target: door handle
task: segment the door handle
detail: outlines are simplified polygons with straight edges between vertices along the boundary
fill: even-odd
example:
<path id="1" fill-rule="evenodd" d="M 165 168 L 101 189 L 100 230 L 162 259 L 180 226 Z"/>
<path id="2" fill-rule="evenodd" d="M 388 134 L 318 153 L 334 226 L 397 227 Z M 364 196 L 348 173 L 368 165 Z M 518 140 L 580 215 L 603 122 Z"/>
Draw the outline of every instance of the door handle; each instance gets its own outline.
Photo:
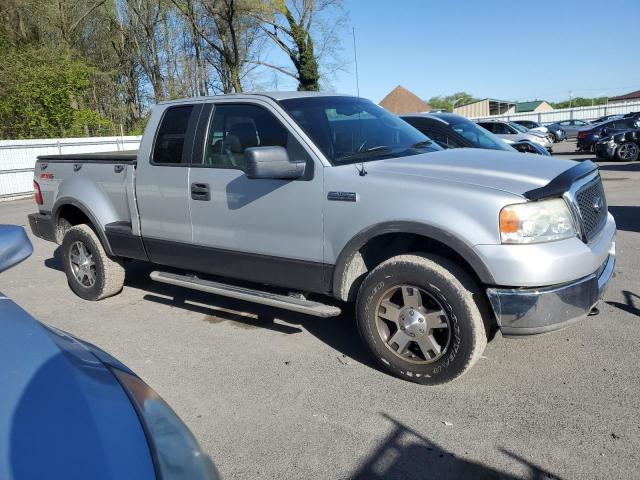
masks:
<path id="1" fill-rule="evenodd" d="M 79 171 L 82 168 L 82 164 L 77 163 L 73 165 L 73 171 L 75 172 Z"/>
<path id="2" fill-rule="evenodd" d="M 210 201 L 210 194 L 209 185 L 205 183 L 191 183 L 191 197 L 193 200 L 206 201 Z"/>
<path id="3" fill-rule="evenodd" d="M 114 168 L 114 172 L 117 173 L 121 173 L 124 169 L 125 168 L 124 165 L 115 165 Z"/>

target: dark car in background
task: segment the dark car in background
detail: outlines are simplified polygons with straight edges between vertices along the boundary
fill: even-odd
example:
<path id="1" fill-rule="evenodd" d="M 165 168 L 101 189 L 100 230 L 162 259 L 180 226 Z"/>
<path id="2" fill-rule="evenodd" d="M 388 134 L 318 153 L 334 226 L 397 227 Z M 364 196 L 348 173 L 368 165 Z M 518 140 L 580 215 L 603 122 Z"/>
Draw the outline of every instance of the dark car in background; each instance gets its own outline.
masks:
<path id="1" fill-rule="evenodd" d="M 611 114 L 613 115 L 608 115 L 602 116 L 590 122 L 592 124 L 598 124 L 603 122 L 620 118 L 624 117 L 623 116 L 622 114 Z"/>
<path id="2" fill-rule="evenodd" d="M 0 460 L 0 479 L 14 480 L 31 479 L 152 480 L 217 479 L 218 475 L 208 456 L 201 450 L 192 434 L 168 405 L 134 373 L 120 362 L 95 346 L 37 321 L 8 298 L 0 294 Z M 21 226 L 0 225 L 0 272 L 27 258 L 32 252 L 31 244 Z"/>
<path id="3" fill-rule="evenodd" d="M 515 150 L 525 153 L 535 153 L 543 155 L 550 155 L 546 149 L 532 142 L 523 141 L 510 144 L 465 117 L 450 113 L 433 113 L 408 114 L 401 116 L 402 119 L 426 135 L 444 148 L 478 148 L 511 151 Z"/>
<path id="4" fill-rule="evenodd" d="M 565 120 L 547 125 L 547 128 L 554 130 L 560 128 L 565 132 L 567 139 L 576 137 L 579 130 L 585 127 L 590 126 L 589 122 L 582 120 L 572 119 L 574 120 Z"/>
<path id="5" fill-rule="evenodd" d="M 600 123 L 581 130 L 577 133 L 577 149 L 580 151 L 595 151 L 595 146 L 598 141 L 605 137 L 628 130 L 640 128 L 640 121 L 630 117 L 628 118 L 620 118 Z"/>
<path id="6" fill-rule="evenodd" d="M 530 120 L 516 120 L 513 122 L 521 125 L 530 130 L 536 130 L 541 131 L 548 134 L 553 142 L 556 143 L 566 140 L 567 137 L 565 131 L 561 128 L 557 126 L 544 126 L 537 122 Z"/>
<path id="7" fill-rule="evenodd" d="M 640 129 L 636 129 L 612 135 L 604 138 L 598 141 L 595 146 L 595 152 L 598 159 L 605 160 L 636 161 L 640 155 Z"/>

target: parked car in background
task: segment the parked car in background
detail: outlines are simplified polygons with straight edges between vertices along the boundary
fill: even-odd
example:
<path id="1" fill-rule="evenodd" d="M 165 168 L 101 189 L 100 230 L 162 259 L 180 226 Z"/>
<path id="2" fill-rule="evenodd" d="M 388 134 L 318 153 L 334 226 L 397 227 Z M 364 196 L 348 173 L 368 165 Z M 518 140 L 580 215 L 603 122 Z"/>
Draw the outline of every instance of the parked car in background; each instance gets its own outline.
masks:
<path id="1" fill-rule="evenodd" d="M 549 135 L 552 141 L 556 143 L 566 140 L 566 134 L 562 128 L 558 127 L 543 126 L 543 125 L 537 122 L 529 120 L 517 120 L 513 122 L 525 127 L 532 131 L 538 131 L 545 134 Z"/>
<path id="2" fill-rule="evenodd" d="M 521 153 L 531 153 L 546 156 L 551 156 L 551 152 L 537 143 L 530 142 L 525 140 L 516 142 L 512 142 L 508 140 L 503 140 L 508 144 L 517 151 Z"/>
<path id="3" fill-rule="evenodd" d="M 610 115 L 606 115 L 598 118 L 588 123 L 593 124 L 597 124 L 610 120 L 619 119 L 617 118 L 621 118 L 624 116 L 621 114 L 614 114 Z"/>
<path id="4" fill-rule="evenodd" d="M 147 385 L 126 366 L 97 347 L 37 321 L 8 298 L 0 294 L 0 459 L 0 479 L 77 479 L 107 480 L 186 479 L 209 480 L 218 479 L 216 470 L 191 433 L 168 405 Z M 0 273 L 31 255 L 32 247 L 22 227 L 0 225 Z"/>
<path id="5" fill-rule="evenodd" d="M 529 141 L 537 144 L 550 151 L 552 150 L 553 143 L 548 136 L 539 132 L 530 131 L 521 125 L 512 122 L 497 120 L 484 120 L 476 122 L 479 125 L 504 140 L 509 140 L 513 142 L 522 141 Z"/>
<path id="6" fill-rule="evenodd" d="M 549 155 L 548 151 L 536 144 L 526 141 L 514 142 L 503 140 L 465 117 L 450 113 L 429 113 L 404 114 L 401 118 L 439 144 L 442 148 L 462 148 L 467 147 L 511 151 L 516 151 Z"/>
<path id="7" fill-rule="evenodd" d="M 536 122 L 529 120 L 514 120 L 513 123 L 516 123 L 526 128 L 531 131 L 537 131 L 542 133 L 546 135 L 549 131 L 547 127 L 543 126 L 542 126 Z"/>
<path id="8" fill-rule="evenodd" d="M 567 139 L 576 137 L 579 130 L 590 125 L 589 123 L 583 120 L 563 120 L 565 121 L 556 122 L 546 126 L 547 128 L 555 130 L 556 128 L 560 128 L 565 131 L 566 137 Z"/>
<path id="9" fill-rule="evenodd" d="M 98 154 L 39 156 L 34 172 L 38 212 L 28 216 L 34 235 L 62 244 L 61 257 L 70 287 L 81 299 L 98 300 L 118 293 L 123 288 L 125 259 L 137 259 L 158 265 L 149 277 L 155 281 L 321 317 L 339 316 L 342 303 L 354 303 L 355 319 L 361 339 L 381 369 L 406 380 L 429 385 L 451 382 L 475 365 L 495 328 L 507 335 L 527 335 L 555 330 L 586 317 L 599 301 L 613 273 L 615 221 L 606 208 L 606 197 L 596 164 L 537 156 L 534 162 L 515 152 L 470 148 L 445 150 L 406 122 L 365 98 L 316 92 L 263 92 L 168 101 L 154 106 L 137 155 Z"/>
<path id="10" fill-rule="evenodd" d="M 577 150 L 582 151 L 593 151 L 597 142 L 604 137 L 608 136 L 628 130 L 640 128 L 640 121 L 636 120 L 633 118 L 618 118 L 587 127 L 579 131 L 577 137 Z"/>
<path id="11" fill-rule="evenodd" d="M 640 129 L 615 134 L 600 140 L 596 143 L 595 150 L 597 158 L 604 160 L 635 161 L 639 158 L 640 150 Z"/>
<path id="12" fill-rule="evenodd" d="M 631 118 L 635 120 L 640 120 L 640 112 L 631 112 L 629 113 L 624 115 L 623 118 Z"/>

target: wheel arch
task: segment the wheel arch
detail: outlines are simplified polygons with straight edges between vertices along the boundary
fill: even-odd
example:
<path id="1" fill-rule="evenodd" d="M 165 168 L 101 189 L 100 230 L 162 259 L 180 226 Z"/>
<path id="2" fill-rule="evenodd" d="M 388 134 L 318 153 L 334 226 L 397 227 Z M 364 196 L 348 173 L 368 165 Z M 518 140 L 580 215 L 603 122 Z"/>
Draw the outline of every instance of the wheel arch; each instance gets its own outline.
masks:
<path id="1" fill-rule="evenodd" d="M 56 236 L 59 244 L 62 242 L 62 237 L 64 234 L 59 227 L 60 219 L 64 218 L 68 220 L 72 226 L 86 222 L 81 220 L 86 220 L 91 228 L 95 231 L 108 255 L 113 255 L 112 250 L 105 234 L 100 224 L 92 210 L 81 202 L 71 197 L 61 197 L 56 202 L 52 210 L 52 216 L 56 230 Z"/>
<path id="2" fill-rule="evenodd" d="M 336 261 L 331 282 L 334 297 L 343 301 L 354 301 L 359 286 L 367 272 L 386 259 L 399 254 L 422 251 L 429 251 L 441 253 L 455 261 L 468 270 L 482 284 L 495 284 L 492 274 L 474 249 L 454 234 L 441 228 L 415 222 L 403 221 L 391 221 L 377 224 L 360 231 L 343 247 Z"/>

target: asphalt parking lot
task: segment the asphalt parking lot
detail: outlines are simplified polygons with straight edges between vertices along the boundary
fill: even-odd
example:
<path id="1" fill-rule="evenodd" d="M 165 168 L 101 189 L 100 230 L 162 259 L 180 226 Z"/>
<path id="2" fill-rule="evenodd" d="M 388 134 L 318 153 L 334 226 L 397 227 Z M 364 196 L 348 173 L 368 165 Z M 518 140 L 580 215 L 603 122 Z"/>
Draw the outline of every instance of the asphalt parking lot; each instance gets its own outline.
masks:
<path id="1" fill-rule="evenodd" d="M 150 267 L 140 263 L 129 264 L 124 291 L 116 297 L 94 303 L 81 300 L 69 290 L 54 244 L 33 238 L 34 256 L 0 277 L 0 289 L 39 320 L 93 343 L 120 359 L 159 392 L 186 422 L 225 478 L 331 479 L 336 478 L 456 479 L 461 478 L 640 478 L 640 363 L 640 162 L 600 164 L 611 212 L 618 222 L 617 270 L 599 314 L 560 332 L 521 340 L 505 339 L 498 335 L 488 346 L 481 360 L 467 375 L 447 386 L 425 387 L 398 380 L 378 371 L 371 363 L 358 338 L 351 310 L 331 320 L 272 310 L 149 281 Z M 0 223 L 26 224 L 26 215 L 36 210 L 32 200 L 0 203 Z M 556 145 L 557 156 L 585 160 L 591 156 L 574 153 L 572 142 Z"/>

